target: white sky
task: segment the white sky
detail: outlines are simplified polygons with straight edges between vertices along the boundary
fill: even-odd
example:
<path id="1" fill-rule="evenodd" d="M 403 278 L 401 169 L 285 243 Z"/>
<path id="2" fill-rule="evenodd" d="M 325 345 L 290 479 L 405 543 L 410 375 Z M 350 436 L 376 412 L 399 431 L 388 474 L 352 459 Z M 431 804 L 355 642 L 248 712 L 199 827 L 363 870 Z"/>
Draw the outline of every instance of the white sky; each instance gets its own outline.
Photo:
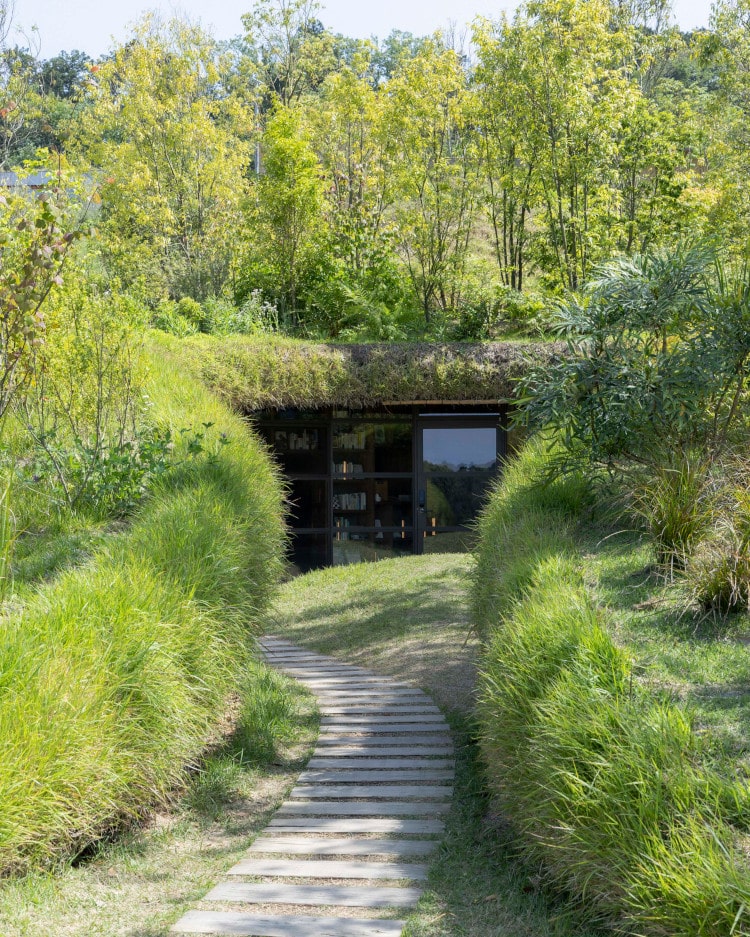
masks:
<path id="1" fill-rule="evenodd" d="M 79 49 L 95 57 L 109 50 L 113 40 L 118 44 L 126 38 L 129 26 L 144 10 L 155 9 L 166 15 L 185 14 L 193 21 L 199 21 L 219 39 L 227 39 L 241 32 L 241 15 L 252 7 L 252 0 L 15 0 L 14 27 L 28 34 L 36 26 L 40 55 L 47 59 L 61 50 Z M 331 30 L 353 37 L 387 36 L 394 28 L 424 36 L 452 22 L 462 27 L 477 15 L 495 17 L 503 10 L 512 11 L 517 4 L 510 0 L 363 0 L 322 0 L 321 21 Z M 712 0 L 674 0 L 677 22 L 684 29 L 707 25 Z M 20 36 L 10 38 L 14 44 L 25 44 Z"/>

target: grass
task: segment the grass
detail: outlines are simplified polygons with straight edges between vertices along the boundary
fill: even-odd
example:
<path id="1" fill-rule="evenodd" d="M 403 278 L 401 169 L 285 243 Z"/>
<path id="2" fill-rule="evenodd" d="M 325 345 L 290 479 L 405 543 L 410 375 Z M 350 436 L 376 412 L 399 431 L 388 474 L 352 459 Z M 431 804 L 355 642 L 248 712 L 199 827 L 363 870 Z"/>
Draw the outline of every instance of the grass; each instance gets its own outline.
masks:
<path id="1" fill-rule="evenodd" d="M 0 872 L 19 874 L 34 868 L 53 867 L 90 848 L 102 836 L 142 818 L 182 778 L 203 747 L 232 692 L 241 681 L 252 656 L 252 633 L 282 565 L 281 487 L 264 449 L 241 423 L 204 389 L 181 373 L 179 363 L 162 351 L 151 389 L 154 421 L 175 431 L 199 418 L 209 426 L 202 456 L 192 461 L 178 454 L 181 464 L 156 488 L 133 523 L 117 537 L 106 536 L 83 565 L 62 572 L 38 590 L 26 590 L 7 610 L 0 656 L 0 737 L 4 740 L 0 772 Z"/>
<path id="2" fill-rule="evenodd" d="M 615 536 L 586 518 L 583 480 L 573 478 L 545 489 L 531 483 L 549 457 L 539 445 L 532 443 L 506 473 L 480 523 L 482 537 L 474 593 L 476 620 L 487 640 L 480 706 L 482 749 L 489 782 L 497 802 L 523 834 L 525 854 L 541 865 L 546 879 L 588 903 L 597 920 L 626 933 L 688 937 L 747 933 L 750 883 L 746 846 L 750 808 L 745 768 L 718 741 L 717 724 L 697 723 L 687 694 L 675 689 L 701 686 L 726 703 L 726 681 L 742 681 L 748 674 L 747 664 L 716 629 L 674 615 L 673 590 L 658 588 L 647 558 L 633 535 Z"/>
<path id="3" fill-rule="evenodd" d="M 223 398 L 239 409 L 252 410 L 274 407 L 370 406 L 384 401 L 443 400 L 497 400 L 514 396 L 514 379 L 523 372 L 527 355 L 543 361 L 561 350 L 560 344 L 523 341 L 442 344 L 413 342 L 350 345 L 310 343 L 277 336 L 258 338 L 237 335 L 225 337 L 193 336 L 181 342 L 196 373 Z M 161 342 L 166 348 L 178 341 L 163 335 Z"/>
<path id="4" fill-rule="evenodd" d="M 716 761 L 737 778 L 750 778 L 750 659 L 746 643 L 750 630 L 750 617 L 746 614 L 735 614 L 725 619 L 709 615 L 697 616 L 685 611 L 684 596 L 680 581 L 666 582 L 654 566 L 652 552 L 647 541 L 635 532 L 623 532 L 603 540 L 599 529 L 583 528 L 580 541 L 587 570 L 587 580 L 599 603 L 609 610 L 609 625 L 614 638 L 639 664 L 635 677 L 644 687 L 682 702 L 691 711 L 695 728 L 710 744 Z"/>
<path id="5" fill-rule="evenodd" d="M 144 826 L 138 826 L 113 841 L 101 841 L 85 860 L 62 868 L 55 874 L 35 873 L 0 884 L 0 932 L 5 937 L 37 937 L 41 934 L 72 937 L 165 937 L 176 920 L 199 901 L 234 862 L 238 861 L 292 786 L 302 764 L 309 756 L 317 731 L 318 716 L 311 696 L 297 684 L 255 663 L 247 675 L 223 734 L 218 736 L 210 752 L 165 807 Z M 257 712 L 273 716 L 264 727 L 264 751 L 252 752 L 247 749 L 247 736 L 256 737 Z"/>
<path id="6" fill-rule="evenodd" d="M 320 570 L 285 583 L 273 607 L 268 629 L 302 645 L 420 685 L 440 703 L 452 724 L 457 751 L 455 796 L 446 835 L 431 866 L 429 882 L 416 911 L 408 916 L 405 937 L 594 937 L 598 933 L 566 899 L 545 889 L 537 867 L 521 861 L 518 842 L 505 821 L 493 811 L 483 784 L 472 714 L 478 641 L 470 630 L 467 592 L 473 560 L 464 554 L 435 554 Z"/>

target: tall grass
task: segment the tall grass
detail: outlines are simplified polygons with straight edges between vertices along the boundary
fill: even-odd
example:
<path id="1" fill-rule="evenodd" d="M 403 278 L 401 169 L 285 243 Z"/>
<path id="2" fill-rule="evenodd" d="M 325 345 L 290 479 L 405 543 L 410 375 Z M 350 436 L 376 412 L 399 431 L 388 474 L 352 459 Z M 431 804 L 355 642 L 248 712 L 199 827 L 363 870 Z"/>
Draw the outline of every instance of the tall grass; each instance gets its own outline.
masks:
<path id="1" fill-rule="evenodd" d="M 545 505 L 531 480 L 544 463 L 544 451 L 532 444 L 507 474 L 483 517 L 475 594 L 480 624 L 487 638 L 479 715 L 487 780 L 500 806 L 519 829 L 528 854 L 544 868 L 549 880 L 588 904 L 602 922 L 625 934 L 712 937 L 750 933 L 750 870 L 737 845 L 735 823 L 747 828 L 749 800 L 745 787 L 711 769 L 687 711 L 647 694 L 633 680 L 631 663 L 608 634 L 606 613 L 596 606 L 585 583 L 576 549 L 571 497 Z M 522 541 L 528 530 L 539 532 L 531 544 Z"/>
<path id="2" fill-rule="evenodd" d="M 156 490 L 127 533 L 98 551 L 84 567 L 68 571 L 26 603 L 21 613 L 6 622 L 0 654 L 0 874 L 53 864 L 77 853 L 108 830 L 141 816 L 154 802 L 165 795 L 199 753 L 230 692 L 242 681 L 252 649 L 252 628 L 268 598 L 280 565 L 283 540 L 280 484 L 263 450 L 242 423 L 180 369 L 178 361 L 161 348 L 154 350 L 155 376 L 151 390 L 154 422 L 176 431 L 197 421 L 215 424 L 206 431 L 204 456 L 185 463 Z M 219 443 L 222 432 L 230 444 Z"/>
<path id="3" fill-rule="evenodd" d="M 12 565 L 14 544 L 16 539 L 14 518 L 11 501 L 12 478 L 9 474 L 5 479 L 0 474 L 0 602 L 4 601 L 10 593 L 12 583 L 13 571 Z"/>

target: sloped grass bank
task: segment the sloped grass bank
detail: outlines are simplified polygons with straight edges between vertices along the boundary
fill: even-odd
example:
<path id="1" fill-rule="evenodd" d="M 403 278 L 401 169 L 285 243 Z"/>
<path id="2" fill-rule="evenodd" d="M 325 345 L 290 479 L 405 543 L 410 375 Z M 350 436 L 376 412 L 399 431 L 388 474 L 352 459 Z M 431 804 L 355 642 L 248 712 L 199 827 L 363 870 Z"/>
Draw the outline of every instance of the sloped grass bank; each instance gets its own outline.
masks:
<path id="1" fill-rule="evenodd" d="M 542 448 L 532 445 L 510 466 L 482 518 L 474 597 L 475 619 L 486 640 L 479 714 L 486 776 L 500 807 L 521 833 L 529 856 L 542 864 L 550 881 L 591 905 L 602 922 L 625 934 L 695 937 L 750 933 L 750 870 L 740 844 L 750 816 L 746 785 L 711 766 L 703 740 L 694 732 L 690 712 L 646 690 L 634 678 L 632 661 L 612 640 L 607 611 L 598 606 L 584 580 L 576 540 L 575 520 L 588 495 L 582 479 L 571 479 L 543 489 L 532 483 L 545 459 Z"/>
<path id="2" fill-rule="evenodd" d="M 283 543 L 280 483 L 261 445 L 248 432 L 244 424 L 193 380 L 183 376 L 177 359 L 162 345 L 153 347 L 154 371 L 151 392 L 154 422 L 171 427 L 179 441 L 180 429 L 204 423 L 203 452 L 195 458 L 177 452 L 178 467 L 159 486 L 127 531 L 98 550 L 84 566 L 67 572 L 27 600 L 23 608 L 4 622 L 0 668 L 0 874 L 47 866 L 76 854 L 107 831 L 140 816 L 181 778 L 187 765 L 199 755 L 231 692 L 238 686 L 252 651 L 252 629 L 267 601 L 280 566 Z"/>

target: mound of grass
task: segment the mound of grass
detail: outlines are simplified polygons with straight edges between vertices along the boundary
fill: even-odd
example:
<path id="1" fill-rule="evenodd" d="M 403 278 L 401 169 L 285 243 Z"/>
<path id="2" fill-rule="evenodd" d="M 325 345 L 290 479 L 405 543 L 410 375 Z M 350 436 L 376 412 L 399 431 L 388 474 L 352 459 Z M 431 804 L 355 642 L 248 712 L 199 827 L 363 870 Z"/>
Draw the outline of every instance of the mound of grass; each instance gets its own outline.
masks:
<path id="1" fill-rule="evenodd" d="M 373 406 L 385 401 L 442 400 L 498 400 L 514 396 L 514 380 L 527 368 L 529 358 L 543 362 L 563 352 L 561 343 L 521 343 L 447 344 L 401 343 L 358 345 L 318 344 L 277 337 L 270 338 L 193 336 L 182 341 L 197 374 L 235 408 L 249 410 L 278 407 Z"/>
<path id="2" fill-rule="evenodd" d="M 252 651 L 252 633 L 279 571 L 284 537 L 281 516 L 281 486 L 264 450 L 241 422 L 197 383 L 180 372 L 179 362 L 163 347 L 156 346 L 151 394 L 155 424 L 171 427 L 179 440 L 179 429 L 204 423 L 203 453 L 192 460 L 177 452 L 178 468 L 164 478 L 126 532 L 101 546 L 84 566 L 63 573 L 6 620 L 0 658 L 0 874 L 49 865 L 80 852 L 107 831 L 137 818 L 169 791 L 203 747 L 230 694 L 241 680 Z"/>
<path id="3" fill-rule="evenodd" d="M 579 478 L 546 490 L 533 484 L 545 462 L 545 451 L 532 443 L 509 470 L 481 520 L 481 538 L 474 596 L 478 624 L 487 638 L 479 713 L 486 775 L 497 802 L 523 836 L 526 853 L 542 865 L 550 881 L 591 905 L 602 922 L 626 933 L 688 937 L 749 933 L 750 873 L 739 843 L 749 820 L 746 786 L 712 767 L 706 743 L 694 732 L 690 712 L 645 690 L 634 677 L 631 660 L 611 639 L 609 615 L 596 603 L 583 577 L 574 519 L 586 492 Z"/>

